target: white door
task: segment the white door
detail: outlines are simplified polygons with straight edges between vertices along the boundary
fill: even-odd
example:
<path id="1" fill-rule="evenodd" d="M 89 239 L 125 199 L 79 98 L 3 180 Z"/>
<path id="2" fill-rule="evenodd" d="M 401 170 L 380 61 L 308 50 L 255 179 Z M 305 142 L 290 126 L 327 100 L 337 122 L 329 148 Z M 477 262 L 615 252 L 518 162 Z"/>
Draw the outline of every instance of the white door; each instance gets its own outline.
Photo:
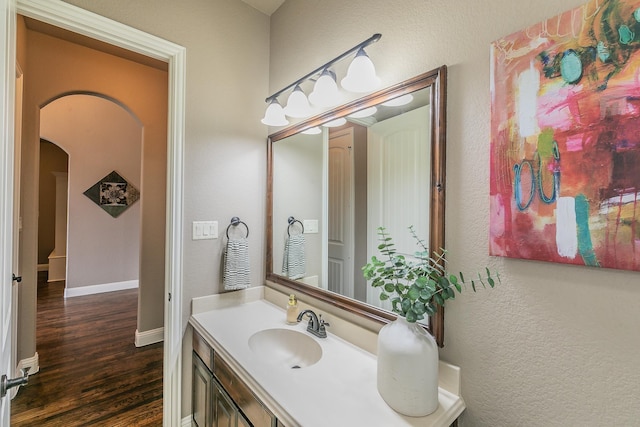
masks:
<path id="1" fill-rule="evenodd" d="M 367 183 L 368 224 L 367 228 L 368 260 L 374 255 L 379 257 L 377 228 L 383 226 L 392 237 L 397 251 L 406 256 L 413 256 L 418 248 L 407 227 L 413 226 L 420 238 L 429 243 L 429 230 L 430 146 L 429 105 L 380 122 L 368 128 Z M 381 305 L 378 289 L 368 287 L 367 302 L 377 306 Z M 382 306 L 390 310 L 389 303 Z"/>
<path id="2" fill-rule="evenodd" d="M 12 333 L 12 302 L 13 298 L 12 276 L 14 260 L 13 252 L 14 246 L 14 152 L 13 148 L 14 130 L 15 77 L 16 73 L 15 58 L 15 0 L 0 0 L 0 53 L 0 83 L 2 87 L 0 91 L 0 155 L 0 334 L 0 375 L 7 375 L 10 379 L 14 373 Z M 0 398 L 0 426 L 9 426 L 10 410 L 10 392 Z"/>
<path id="3" fill-rule="evenodd" d="M 353 276 L 354 272 L 353 259 L 354 254 L 353 215 L 353 129 L 351 128 L 331 135 L 329 139 L 328 190 L 328 289 L 346 296 L 353 297 Z"/>

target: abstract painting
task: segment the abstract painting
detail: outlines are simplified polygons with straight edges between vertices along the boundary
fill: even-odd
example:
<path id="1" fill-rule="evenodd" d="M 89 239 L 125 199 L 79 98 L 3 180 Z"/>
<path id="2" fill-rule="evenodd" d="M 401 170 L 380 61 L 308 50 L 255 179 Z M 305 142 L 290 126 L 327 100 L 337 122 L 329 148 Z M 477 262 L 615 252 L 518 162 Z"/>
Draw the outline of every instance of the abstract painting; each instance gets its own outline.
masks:
<path id="1" fill-rule="evenodd" d="M 84 192 L 85 195 L 113 217 L 116 218 L 139 199 L 139 191 L 131 184 L 119 174 L 115 171 L 113 171 L 97 182 L 91 187 Z"/>
<path id="2" fill-rule="evenodd" d="M 491 255 L 600 267 L 640 271 L 640 0 L 593 0 L 583 6 L 536 24 L 492 43 L 491 98 L 490 227 L 490 251 Z"/>

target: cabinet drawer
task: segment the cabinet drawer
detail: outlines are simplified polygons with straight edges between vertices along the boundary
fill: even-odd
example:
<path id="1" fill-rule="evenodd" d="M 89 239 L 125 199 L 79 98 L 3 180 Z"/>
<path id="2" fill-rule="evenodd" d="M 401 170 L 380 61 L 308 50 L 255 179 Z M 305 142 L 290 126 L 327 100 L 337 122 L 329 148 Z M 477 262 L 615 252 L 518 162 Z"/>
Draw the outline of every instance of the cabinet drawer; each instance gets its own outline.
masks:
<path id="1" fill-rule="evenodd" d="M 202 336 L 200 336 L 194 329 L 193 334 L 193 344 L 192 342 L 193 349 L 211 372 L 213 372 L 213 351 L 209 345 L 206 342 Z"/>
<path id="2" fill-rule="evenodd" d="M 276 419 L 274 415 L 267 409 L 262 404 L 253 394 L 245 384 L 240 380 L 226 363 L 216 354 L 214 354 L 214 374 L 224 388 L 244 414 L 255 427 L 268 427 L 275 426 Z"/>

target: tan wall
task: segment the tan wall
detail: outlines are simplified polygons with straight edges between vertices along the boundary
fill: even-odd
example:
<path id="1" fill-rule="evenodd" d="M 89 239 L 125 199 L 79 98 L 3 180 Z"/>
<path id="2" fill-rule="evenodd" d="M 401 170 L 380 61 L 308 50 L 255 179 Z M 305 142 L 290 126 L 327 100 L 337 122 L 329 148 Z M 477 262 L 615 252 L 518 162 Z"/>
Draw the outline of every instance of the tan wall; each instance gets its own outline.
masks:
<path id="1" fill-rule="evenodd" d="M 503 282 L 495 290 L 463 295 L 448 303 L 445 322 L 445 346 L 440 357 L 462 367 L 462 391 L 467 407 L 459 424 L 466 426 L 636 425 L 640 416 L 638 398 L 640 342 L 636 326 L 640 323 L 638 273 L 488 257 L 489 192 L 490 48 L 491 41 L 584 3 L 584 0 L 543 0 L 532 2 L 505 0 L 410 0 L 401 2 L 381 0 L 326 1 L 288 0 L 271 19 L 270 89 L 275 91 L 378 31 L 384 36 L 367 50 L 386 86 L 446 64 L 449 70 L 448 117 L 446 244 L 452 269 L 465 271 L 488 264 L 500 270 Z"/>
<path id="2" fill-rule="evenodd" d="M 35 305 L 36 291 L 35 268 L 37 261 L 37 233 L 39 140 L 40 108 L 56 97 L 63 94 L 80 91 L 95 92 L 119 101 L 138 117 L 144 127 L 142 192 L 145 196 L 142 212 L 142 224 L 139 299 L 144 302 L 138 314 L 138 330 L 141 332 L 163 327 L 163 310 L 156 307 L 163 307 L 164 283 L 164 238 L 167 114 L 167 73 L 156 69 L 95 51 L 29 30 L 26 35 L 26 54 L 22 157 L 23 161 L 21 198 L 23 225 L 21 248 L 21 261 L 23 265 L 23 282 L 20 288 L 19 332 L 18 355 L 19 359 L 33 356 L 35 352 Z M 147 190 L 144 186 L 145 182 L 152 183 Z"/>
<path id="3" fill-rule="evenodd" d="M 67 290 L 96 285 L 107 285 L 121 282 L 138 281 L 140 273 L 141 208 L 146 198 L 141 189 L 142 151 L 143 129 L 141 123 L 118 103 L 98 96 L 78 94 L 58 98 L 41 109 L 40 120 L 40 136 L 57 144 L 69 154 L 67 233 L 66 245 L 67 263 L 65 286 Z M 86 196 L 84 192 L 114 170 L 140 191 L 140 199 L 115 218 L 107 213 Z M 64 251 L 65 247 L 58 247 L 58 251 Z"/>

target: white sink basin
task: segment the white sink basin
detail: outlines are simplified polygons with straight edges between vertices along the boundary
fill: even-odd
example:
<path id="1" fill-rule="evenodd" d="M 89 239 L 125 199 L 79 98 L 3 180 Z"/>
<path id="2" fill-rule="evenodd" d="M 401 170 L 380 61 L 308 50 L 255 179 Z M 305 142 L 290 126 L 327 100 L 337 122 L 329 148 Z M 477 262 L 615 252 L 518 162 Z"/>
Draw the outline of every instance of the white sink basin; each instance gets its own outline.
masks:
<path id="1" fill-rule="evenodd" d="M 276 365 L 283 367 L 295 369 L 307 367 L 312 365 L 318 362 L 322 356 L 322 349 L 318 343 L 310 336 L 304 333 L 293 330 L 277 328 L 279 329 L 268 329 L 257 332 L 250 336 L 248 343 L 251 350 L 264 361 Z"/>

